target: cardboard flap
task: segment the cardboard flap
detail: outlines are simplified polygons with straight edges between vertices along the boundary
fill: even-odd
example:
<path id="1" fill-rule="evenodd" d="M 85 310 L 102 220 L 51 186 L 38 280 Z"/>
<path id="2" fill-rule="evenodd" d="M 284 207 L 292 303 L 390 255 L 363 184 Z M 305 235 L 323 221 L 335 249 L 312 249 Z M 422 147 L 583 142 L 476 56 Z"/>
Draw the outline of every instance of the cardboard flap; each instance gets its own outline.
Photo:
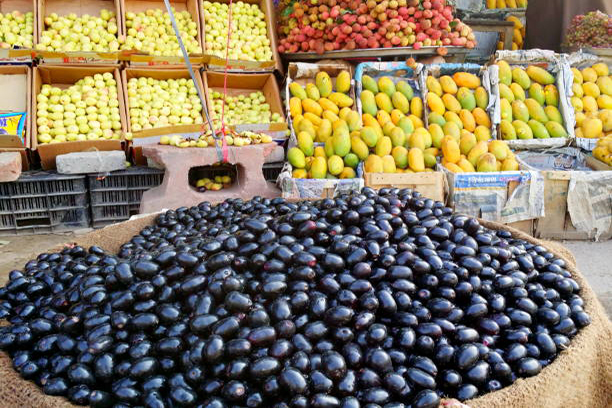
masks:
<path id="1" fill-rule="evenodd" d="M 122 150 L 121 141 L 117 140 L 98 140 L 94 141 L 79 141 L 38 145 L 38 151 L 41 161 L 42 168 L 46 170 L 56 168 L 55 160 L 56 156 L 69 153 L 91 151 L 105 151 Z"/>

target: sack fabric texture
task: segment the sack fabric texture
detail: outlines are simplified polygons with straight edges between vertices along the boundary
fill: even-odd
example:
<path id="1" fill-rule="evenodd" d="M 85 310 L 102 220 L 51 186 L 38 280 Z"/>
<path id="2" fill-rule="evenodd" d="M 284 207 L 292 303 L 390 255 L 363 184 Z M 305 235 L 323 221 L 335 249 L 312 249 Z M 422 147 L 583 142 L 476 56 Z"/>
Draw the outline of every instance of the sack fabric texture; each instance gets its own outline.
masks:
<path id="1" fill-rule="evenodd" d="M 591 315 L 592 323 L 571 340 L 571 346 L 562 352 L 552 364 L 545 368 L 539 375 L 526 379 L 519 379 L 514 384 L 499 391 L 482 396 L 464 403 L 471 408 L 608 408 L 612 406 L 612 324 L 595 294 L 577 268 L 572 254 L 560 244 L 536 239 L 515 229 L 497 223 L 480 220 L 483 226 L 495 230 L 504 229 L 512 232 L 514 236 L 546 247 L 568 263 L 567 268 L 582 289 L 580 294 L 585 303 L 584 309 Z M 47 396 L 34 383 L 22 379 L 12 367 L 10 358 L 4 353 L 0 353 L 0 407 L 5 408 L 77 408 L 64 398 Z M 118 224 L 94 231 L 78 239 L 76 243 L 83 246 L 97 245 L 115 254 L 121 245 L 128 241 L 144 227 L 153 223 L 156 215 L 152 215 Z M 60 246 L 51 250 L 61 250 Z"/>

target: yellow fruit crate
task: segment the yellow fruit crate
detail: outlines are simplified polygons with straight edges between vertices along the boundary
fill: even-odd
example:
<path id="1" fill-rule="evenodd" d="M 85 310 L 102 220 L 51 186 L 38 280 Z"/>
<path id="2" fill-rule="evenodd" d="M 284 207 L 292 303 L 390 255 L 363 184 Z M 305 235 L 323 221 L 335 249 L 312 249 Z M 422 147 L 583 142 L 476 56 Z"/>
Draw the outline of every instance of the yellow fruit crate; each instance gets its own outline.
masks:
<path id="1" fill-rule="evenodd" d="M 364 172 L 365 187 L 370 187 L 377 190 L 383 188 L 397 188 L 401 189 L 408 188 L 418 191 L 424 197 L 432 199 L 436 201 L 445 202 L 447 189 L 448 191 L 445 174 L 438 171 L 432 172 L 410 173 L 370 173 Z"/>

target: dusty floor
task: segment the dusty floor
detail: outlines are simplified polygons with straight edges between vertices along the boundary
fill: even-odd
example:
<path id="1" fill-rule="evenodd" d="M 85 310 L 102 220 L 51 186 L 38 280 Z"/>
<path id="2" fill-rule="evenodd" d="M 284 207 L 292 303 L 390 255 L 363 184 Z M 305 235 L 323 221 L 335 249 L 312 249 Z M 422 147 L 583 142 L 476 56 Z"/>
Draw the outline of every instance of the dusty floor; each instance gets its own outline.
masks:
<path id="1" fill-rule="evenodd" d="M 579 268 L 584 274 L 605 307 L 609 316 L 612 316 L 612 266 L 610 260 L 612 253 L 612 240 L 598 243 L 579 241 L 567 241 L 563 243 L 575 256 Z M 79 233 L 34 235 L 30 236 L 0 236 L 0 284 L 4 284 L 8 273 L 13 269 L 20 269 L 24 263 L 31 259 L 41 252 L 60 244 L 72 241 L 74 237 L 89 231 L 83 231 Z"/>

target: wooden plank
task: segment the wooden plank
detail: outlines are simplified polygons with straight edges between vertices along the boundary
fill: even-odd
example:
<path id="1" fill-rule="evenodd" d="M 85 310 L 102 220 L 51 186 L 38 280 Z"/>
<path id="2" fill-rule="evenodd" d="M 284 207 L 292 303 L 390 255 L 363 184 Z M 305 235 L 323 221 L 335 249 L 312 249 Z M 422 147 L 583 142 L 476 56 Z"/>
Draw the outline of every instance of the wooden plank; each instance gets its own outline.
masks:
<path id="1" fill-rule="evenodd" d="M 365 186 L 377 189 L 393 187 L 394 188 L 410 188 L 419 192 L 426 197 L 438 201 L 444 202 L 445 196 L 445 175 L 440 172 L 426 172 L 422 173 L 364 173 Z"/>
<path id="2" fill-rule="evenodd" d="M 536 228 L 536 237 L 541 238 L 552 238 L 557 237 L 563 234 L 565 230 L 565 222 L 567 210 L 567 194 L 569 186 L 569 180 L 553 179 L 545 177 L 544 194 L 545 216 L 539 219 Z"/>
<path id="3" fill-rule="evenodd" d="M 534 221 L 533 219 L 531 220 L 527 220 L 510 223 L 507 223 L 506 225 L 521 231 L 525 233 L 533 236 L 534 232 Z"/>
<path id="4" fill-rule="evenodd" d="M 479 19 L 477 20 L 467 20 L 463 22 L 471 27 L 474 32 L 498 32 L 503 37 L 504 47 L 505 50 L 512 50 L 513 34 L 514 25 L 512 22 L 489 19 L 483 20 Z"/>

